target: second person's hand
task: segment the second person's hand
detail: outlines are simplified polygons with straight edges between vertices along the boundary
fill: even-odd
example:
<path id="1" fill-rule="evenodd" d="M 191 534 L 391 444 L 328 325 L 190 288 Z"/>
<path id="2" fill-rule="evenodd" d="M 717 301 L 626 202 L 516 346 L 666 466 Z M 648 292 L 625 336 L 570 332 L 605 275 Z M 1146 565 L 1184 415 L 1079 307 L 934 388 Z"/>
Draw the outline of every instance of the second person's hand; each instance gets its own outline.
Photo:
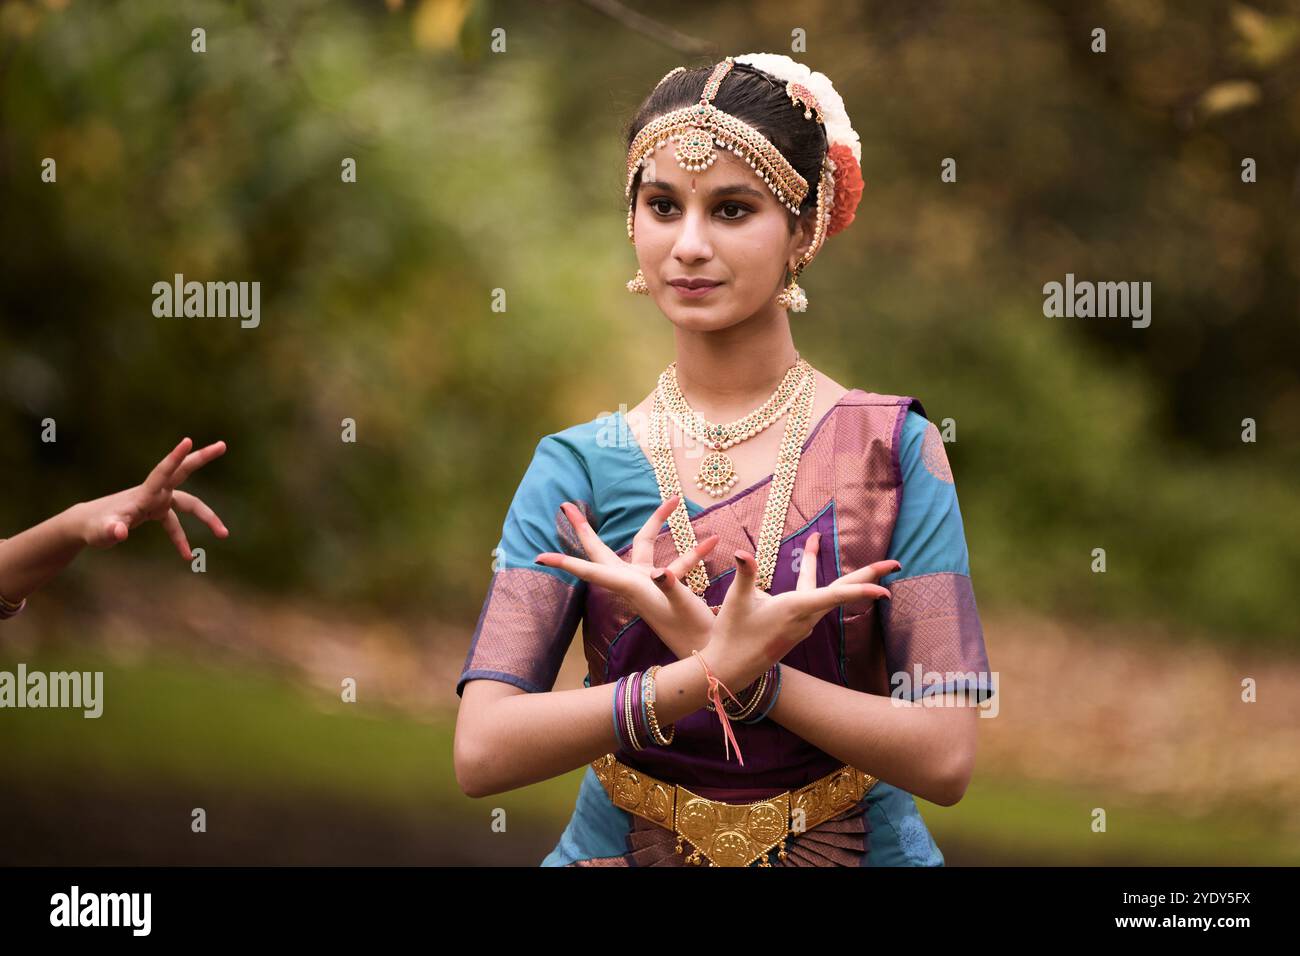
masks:
<path id="1" fill-rule="evenodd" d="M 147 521 L 160 521 L 182 558 L 191 560 L 193 555 L 175 509 L 195 515 L 207 525 L 218 538 L 226 538 L 230 532 L 209 506 L 196 496 L 178 489 L 192 473 L 226 452 L 226 442 L 220 441 L 190 453 L 192 441 L 185 437 L 150 473 L 140 485 L 98 499 L 73 505 L 82 541 L 91 547 L 108 548 L 127 538 L 131 529 Z"/>

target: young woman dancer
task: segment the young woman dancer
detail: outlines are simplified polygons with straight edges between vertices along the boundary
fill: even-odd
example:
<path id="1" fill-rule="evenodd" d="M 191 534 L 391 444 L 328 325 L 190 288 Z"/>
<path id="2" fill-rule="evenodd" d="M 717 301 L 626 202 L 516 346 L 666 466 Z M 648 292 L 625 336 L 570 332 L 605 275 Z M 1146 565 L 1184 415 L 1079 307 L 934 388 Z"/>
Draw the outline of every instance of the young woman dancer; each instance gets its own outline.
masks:
<path id="1" fill-rule="evenodd" d="M 850 224 L 862 187 L 858 138 L 829 79 L 782 55 L 754 54 L 667 74 L 644 101 L 627 131 L 628 234 L 641 265 L 628 290 L 650 296 L 674 328 L 676 356 L 632 413 L 605 415 L 541 439 L 506 516 L 497 564 L 456 690 L 462 698 L 455 739 L 456 777 L 471 797 L 507 791 L 588 765 L 570 823 L 544 865 L 943 865 L 911 794 L 948 806 L 961 799 L 973 770 L 977 722 L 975 702 L 992 693 L 953 479 L 939 434 L 915 398 L 845 388 L 811 366 L 795 349 L 788 312 L 807 308 L 797 278 L 827 239 Z M 553 691 L 556 675 L 580 620 L 589 673 L 583 689 Z"/>

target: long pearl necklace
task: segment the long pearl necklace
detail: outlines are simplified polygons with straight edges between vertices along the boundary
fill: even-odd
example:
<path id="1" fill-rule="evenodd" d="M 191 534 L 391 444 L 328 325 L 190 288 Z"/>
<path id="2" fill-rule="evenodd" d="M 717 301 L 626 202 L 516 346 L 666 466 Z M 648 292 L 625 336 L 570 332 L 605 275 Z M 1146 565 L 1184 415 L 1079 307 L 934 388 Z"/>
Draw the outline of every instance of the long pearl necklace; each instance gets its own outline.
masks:
<path id="1" fill-rule="evenodd" d="M 691 407 L 680 390 L 676 374 L 676 362 L 671 363 L 660 376 L 659 385 L 667 412 L 683 433 L 712 450 L 701 462 L 695 481 L 695 486 L 715 498 L 722 498 L 738 481 L 734 462 L 724 450 L 759 434 L 782 416 L 791 406 L 795 400 L 806 364 L 795 352 L 795 361 L 774 392 L 761 406 L 742 418 L 725 424 L 710 422 Z"/>
<path id="2" fill-rule="evenodd" d="M 770 589 L 778 551 L 795 479 L 811 417 L 816 385 L 815 375 L 810 365 L 800 360 L 802 374 L 786 424 L 775 471 L 768 490 L 756 557 L 758 568 L 756 587 L 762 590 Z M 682 493 L 668 432 L 668 418 L 660 390 L 656 387 L 652 404 L 649 434 L 652 462 L 663 501 Z M 668 522 L 678 554 L 686 553 L 698 544 L 683 496 L 669 517 Z M 689 571 L 685 581 L 697 595 L 703 595 L 710 583 L 704 562 L 700 561 Z"/>

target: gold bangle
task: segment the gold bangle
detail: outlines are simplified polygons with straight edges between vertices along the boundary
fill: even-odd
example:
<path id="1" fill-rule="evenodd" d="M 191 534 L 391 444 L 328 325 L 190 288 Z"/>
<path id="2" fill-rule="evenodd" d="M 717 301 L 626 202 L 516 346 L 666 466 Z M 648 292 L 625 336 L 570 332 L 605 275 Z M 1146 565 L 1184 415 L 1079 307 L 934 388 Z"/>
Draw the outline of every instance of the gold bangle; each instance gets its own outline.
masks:
<path id="1" fill-rule="evenodd" d="M 770 669 L 764 673 L 754 694 L 747 703 L 735 710 L 728 710 L 728 714 L 733 718 L 742 720 L 752 714 L 765 693 L 769 682 Z M 724 701 L 724 707 L 727 706 L 728 701 Z"/>
<path id="2" fill-rule="evenodd" d="M 636 696 L 633 692 L 642 681 L 642 675 L 635 675 L 637 683 L 635 686 L 629 678 L 625 687 L 623 704 L 624 718 L 628 736 L 633 749 L 640 750 L 644 747 L 637 734 L 635 719 Z"/>
<path id="3" fill-rule="evenodd" d="M 766 690 L 768 680 L 771 673 L 771 667 L 756 682 L 754 694 L 745 703 L 733 706 L 729 698 L 723 700 L 723 705 L 729 717 L 741 719 L 749 715 Z M 709 712 L 716 712 L 716 708 L 712 701 L 708 699 L 705 706 Z"/>
<path id="4" fill-rule="evenodd" d="M 653 665 L 646 672 L 644 679 L 646 683 L 645 705 L 652 736 L 657 744 L 664 746 L 670 745 L 675 737 L 675 725 L 669 725 L 669 735 L 665 737 L 660 728 L 654 708 L 656 697 L 656 673 L 661 665 Z"/>
<path id="5" fill-rule="evenodd" d="M 2 595 L 0 595 L 0 619 L 8 618 L 12 617 L 23 610 L 27 602 L 26 597 L 16 603 L 10 601 Z"/>

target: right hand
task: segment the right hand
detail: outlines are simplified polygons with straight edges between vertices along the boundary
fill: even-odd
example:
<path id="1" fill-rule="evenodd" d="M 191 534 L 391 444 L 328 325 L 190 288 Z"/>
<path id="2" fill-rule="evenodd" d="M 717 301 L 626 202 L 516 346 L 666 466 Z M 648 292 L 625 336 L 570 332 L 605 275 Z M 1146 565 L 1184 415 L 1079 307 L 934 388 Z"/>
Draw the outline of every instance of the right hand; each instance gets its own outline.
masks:
<path id="1" fill-rule="evenodd" d="M 735 577 L 725 596 L 704 656 L 711 670 L 735 693 L 752 683 L 807 636 L 826 613 L 841 605 L 890 597 L 889 590 L 874 581 L 901 568 L 896 560 L 881 560 L 844 575 L 824 587 L 817 587 L 816 580 L 820 533 L 815 531 L 809 538 L 802 556 L 796 589 L 773 595 L 756 587 L 758 568 L 754 556 L 745 550 L 735 552 L 737 566 Z"/>
<path id="2" fill-rule="evenodd" d="M 664 588 L 662 583 L 652 581 L 662 570 L 672 577 L 684 576 L 712 550 L 721 536 L 711 535 L 661 569 L 654 565 L 655 543 L 662 527 L 681 499 L 679 494 L 661 503 L 634 537 L 626 560 L 604 544 L 581 511 L 570 502 L 562 502 L 561 508 L 569 519 L 589 560 L 565 554 L 544 551 L 535 560 L 537 564 L 559 568 L 587 582 L 607 589 L 625 598 L 665 645 L 680 658 L 690 655 L 692 649 L 706 647 L 714 622 L 713 615 L 702 602 L 682 585 L 685 595 Z"/>

